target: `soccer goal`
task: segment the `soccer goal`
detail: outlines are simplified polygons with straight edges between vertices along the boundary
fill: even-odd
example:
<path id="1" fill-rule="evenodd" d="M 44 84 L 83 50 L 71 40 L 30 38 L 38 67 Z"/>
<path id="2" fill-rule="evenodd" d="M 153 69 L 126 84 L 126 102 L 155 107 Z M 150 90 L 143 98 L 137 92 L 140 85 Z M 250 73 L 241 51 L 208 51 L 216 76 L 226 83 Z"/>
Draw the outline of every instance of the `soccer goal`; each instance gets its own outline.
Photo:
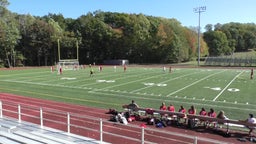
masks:
<path id="1" fill-rule="evenodd" d="M 79 68 L 79 55 L 78 46 L 78 42 L 76 42 L 76 48 L 71 48 L 69 49 L 74 49 L 70 52 L 69 50 L 69 53 L 73 53 L 71 59 L 69 56 L 69 58 L 64 56 L 65 52 L 66 51 L 61 50 L 60 45 L 60 41 L 58 38 L 58 56 L 59 60 L 57 64 L 57 69 L 62 68 L 62 70 L 78 70 Z M 77 51 L 74 51 L 75 50 Z"/>
<path id="2" fill-rule="evenodd" d="M 62 67 L 63 70 L 78 70 L 79 68 L 79 64 L 78 60 L 63 60 L 59 61 L 57 65 L 58 67 Z"/>

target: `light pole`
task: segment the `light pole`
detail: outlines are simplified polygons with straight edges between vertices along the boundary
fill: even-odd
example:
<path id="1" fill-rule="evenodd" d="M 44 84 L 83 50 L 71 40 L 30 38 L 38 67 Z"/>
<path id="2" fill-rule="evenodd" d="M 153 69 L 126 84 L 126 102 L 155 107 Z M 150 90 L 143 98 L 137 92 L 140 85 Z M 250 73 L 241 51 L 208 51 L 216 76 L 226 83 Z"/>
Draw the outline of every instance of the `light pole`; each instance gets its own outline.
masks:
<path id="1" fill-rule="evenodd" d="M 198 66 L 200 66 L 200 17 L 201 13 L 206 11 L 206 6 L 199 6 L 201 7 L 197 7 L 192 10 L 196 13 L 198 13 L 199 16 L 198 21 Z"/>

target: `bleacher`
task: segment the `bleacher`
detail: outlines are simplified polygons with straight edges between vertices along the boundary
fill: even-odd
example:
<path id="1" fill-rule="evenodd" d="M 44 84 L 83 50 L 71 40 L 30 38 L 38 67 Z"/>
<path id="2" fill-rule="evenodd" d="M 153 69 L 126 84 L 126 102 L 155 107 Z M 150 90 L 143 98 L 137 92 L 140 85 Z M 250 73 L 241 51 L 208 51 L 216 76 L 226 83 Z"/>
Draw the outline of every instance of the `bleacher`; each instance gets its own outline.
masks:
<path id="1" fill-rule="evenodd" d="M 219 57 L 209 57 L 205 58 L 205 60 L 204 65 L 211 66 L 256 66 L 256 59 L 252 57 L 243 58 L 237 57 L 221 56 Z"/>
<path id="2" fill-rule="evenodd" d="M 3 144 L 22 144 L 26 143 L 33 144 L 92 144 L 105 143 L 93 139 L 77 135 L 54 129 L 46 127 L 41 128 L 40 125 L 38 125 L 22 121 L 23 122 L 19 122 L 18 120 L 10 118 L 0 118 L 0 143 Z"/>

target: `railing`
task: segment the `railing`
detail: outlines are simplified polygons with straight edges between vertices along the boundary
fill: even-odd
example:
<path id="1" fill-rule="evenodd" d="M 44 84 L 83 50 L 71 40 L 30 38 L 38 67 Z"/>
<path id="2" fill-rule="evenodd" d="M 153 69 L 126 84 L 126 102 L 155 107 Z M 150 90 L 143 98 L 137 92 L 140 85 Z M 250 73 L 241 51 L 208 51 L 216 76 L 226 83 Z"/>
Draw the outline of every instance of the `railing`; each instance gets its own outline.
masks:
<path id="1" fill-rule="evenodd" d="M 149 143 L 147 144 L 156 143 L 161 143 L 161 141 L 178 141 L 179 138 L 184 143 L 192 143 L 197 144 L 200 140 L 200 142 L 224 143 L 216 140 L 192 136 L 184 134 L 167 131 L 141 127 L 133 125 L 125 125 L 93 117 L 70 113 L 48 108 L 40 108 L 26 104 L 18 104 L 14 102 L 8 101 L 0 102 L 0 118 L 7 117 L 18 119 L 19 122 L 25 121 L 34 123 L 40 125 L 42 129 L 45 127 L 49 127 L 65 131 L 68 133 L 71 133 L 96 139 L 97 140 L 114 143 L 119 143 L 113 139 L 120 139 L 124 140 L 129 143 L 136 143 L 140 144 Z M 157 137 L 158 141 L 151 140 Z"/>

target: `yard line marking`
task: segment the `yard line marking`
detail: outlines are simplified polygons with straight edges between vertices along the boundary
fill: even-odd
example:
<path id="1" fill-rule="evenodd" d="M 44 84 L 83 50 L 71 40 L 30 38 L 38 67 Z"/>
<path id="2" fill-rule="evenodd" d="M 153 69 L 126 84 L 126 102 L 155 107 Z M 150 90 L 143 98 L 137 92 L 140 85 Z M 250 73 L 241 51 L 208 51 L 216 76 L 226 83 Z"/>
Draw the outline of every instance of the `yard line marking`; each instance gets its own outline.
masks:
<path id="1" fill-rule="evenodd" d="M 232 79 L 222 91 L 212 100 L 214 101 L 228 88 L 237 77 L 241 75 L 244 71 L 245 70 L 242 71 Z"/>
<path id="2" fill-rule="evenodd" d="M 139 97 L 135 96 L 125 95 L 118 93 L 106 93 L 98 91 L 90 91 L 87 93 L 106 95 L 107 97 L 107 95 L 119 98 L 124 98 L 124 97 L 129 99 L 134 98 L 142 100 L 151 100 L 155 102 L 158 101 L 162 102 L 163 100 L 167 102 L 182 104 L 191 104 L 191 101 L 183 101 L 182 99 L 178 100 L 167 100 L 163 98 L 163 99 L 162 99 L 158 97 Z M 215 104 L 208 104 L 206 105 L 212 107 L 216 108 L 231 109 L 237 110 L 250 111 L 256 112 L 256 109 L 248 108 L 243 108 L 236 106 L 217 105 Z M 195 102 L 196 107 L 197 105 L 202 106 L 202 103 L 200 102 Z M 214 103 L 222 103 L 224 102 L 216 101 Z M 238 105 L 244 106 L 247 104 L 240 104 Z M 204 100 L 209 102 L 209 101 L 213 102 L 210 100 Z M 254 106 L 253 104 L 252 106 Z"/>
<path id="3" fill-rule="evenodd" d="M 166 96 L 167 97 L 168 97 L 174 94 L 187 88 L 196 84 L 197 83 L 198 83 L 212 76 L 223 72 L 226 71 L 226 70 L 222 71 L 219 72 L 215 73 L 214 73 L 210 75 L 208 75 L 208 76 L 198 80 L 199 81 L 196 81 L 182 88 L 171 93 Z"/>
<path id="4" fill-rule="evenodd" d="M 114 74 L 113 76 L 115 80 L 118 80 L 125 79 L 133 77 L 137 77 L 141 75 L 145 75 L 145 72 L 144 74 L 143 72 L 142 74 L 132 75 L 129 76 L 116 78 L 116 77 Z M 91 85 L 89 86 L 94 85 L 99 84 L 97 83 L 86 83 L 88 84 L 84 84 L 80 86 L 86 86 Z M 147 73 L 146 74 L 152 74 L 156 72 L 149 72 Z M 108 78 L 109 78 L 109 76 L 105 76 Z M 103 88 L 105 89 L 109 88 L 107 87 L 108 88 Z M 142 78 L 141 80 L 143 80 Z M 98 78 L 98 77 L 97 76 L 97 78 Z"/>
<path id="5" fill-rule="evenodd" d="M 192 102 L 185 102 L 180 98 L 175 98 L 181 100 L 167 100 L 163 98 L 162 100 L 158 95 L 154 95 L 154 97 L 139 97 L 143 95 L 144 94 L 137 93 L 138 96 L 124 95 L 128 93 L 123 94 L 119 93 L 112 93 L 114 94 L 103 92 L 105 91 L 88 91 L 88 93 L 92 93 L 104 95 L 109 95 L 114 96 L 120 98 L 124 97 L 129 98 L 135 98 L 143 100 L 144 99 L 156 101 L 162 101 L 163 99 L 169 102 L 182 103 L 186 104 L 190 104 Z M 65 87 L 70 88 L 72 87 L 69 86 L 52 84 L 37 83 L 20 81 L 4 80 L 0 80 L 1 81 L 12 82 L 17 83 L 21 83 L 32 84 L 48 86 L 57 87 Z M 256 111 L 256 109 L 248 108 L 243 108 L 235 106 L 234 107 L 230 106 L 216 105 L 209 104 L 208 106 L 223 108 L 232 109 L 242 110 L 251 111 Z M 89 100 L 85 100 L 76 98 L 68 98 L 60 96 L 58 96 L 64 99 L 77 100 L 83 101 L 87 101 Z M 23 92 L 41 94 L 39 95 L 47 95 L 45 93 L 39 93 L 28 91 L 22 91 Z M 193 101 L 205 101 L 209 102 L 213 100 L 202 100 L 196 99 Z M 88 89 L 90 88 L 73 87 L 72 88 L 81 89 Z M 57 97 L 51 94 L 47 94 L 48 97 Z M 238 105 L 244 106 L 248 104 L 238 103 Z M 22 90 L 7 89 L 11 91 L 20 91 Z M 200 105 L 203 103 L 199 102 L 196 102 L 195 105 Z M 217 103 L 222 103 L 224 102 L 217 101 L 214 102 Z M 248 105 L 255 106 L 254 104 L 250 104 Z M 8 88 L 0 88 L 1 89 L 6 89 Z M 231 102 L 225 102 L 226 103 L 230 103 L 231 105 Z"/>
<path id="6" fill-rule="evenodd" d="M 145 80 L 157 77 L 161 77 L 161 75 L 154 75 L 156 76 L 147 77 L 143 79 L 139 79 L 134 81 L 131 81 L 117 85 L 115 85 L 103 88 L 104 89 L 99 89 L 102 90 L 109 89 L 110 88 L 122 86 L 128 84 L 136 82 Z M 144 73 L 143 75 L 145 75 Z M 125 79 L 126 79 L 126 78 L 125 77 Z M 95 90 L 94 89 L 94 91 L 95 91 Z"/>
<path id="7" fill-rule="evenodd" d="M 187 76 L 192 75 L 198 72 L 194 72 L 194 73 L 187 74 L 182 76 L 171 79 L 164 81 L 163 80 L 160 84 L 171 81 L 181 78 Z M 133 93 L 147 88 L 154 87 L 152 86 L 147 86 L 145 87 L 131 91 L 130 93 Z"/>

